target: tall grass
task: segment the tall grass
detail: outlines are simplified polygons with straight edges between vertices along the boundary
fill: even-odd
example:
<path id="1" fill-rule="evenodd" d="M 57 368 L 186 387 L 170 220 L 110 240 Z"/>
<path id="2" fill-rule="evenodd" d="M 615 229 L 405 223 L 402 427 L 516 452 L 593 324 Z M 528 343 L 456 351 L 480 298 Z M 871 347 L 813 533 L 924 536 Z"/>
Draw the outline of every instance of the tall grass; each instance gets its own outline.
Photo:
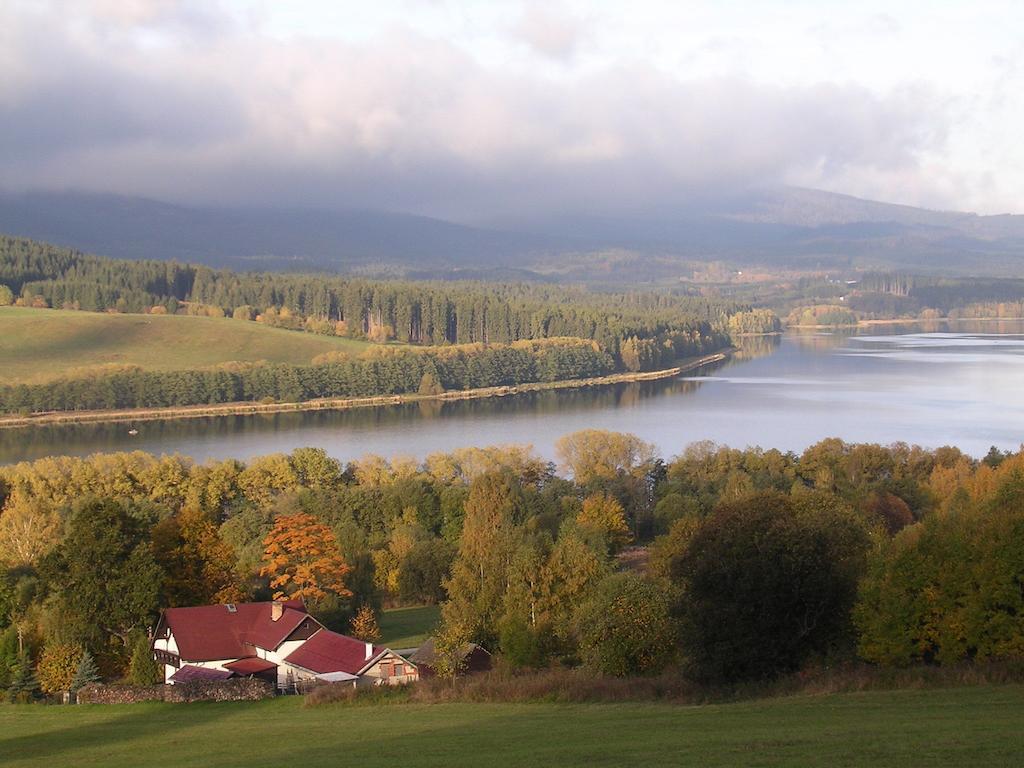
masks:
<path id="1" fill-rule="evenodd" d="M 859 664 L 826 668 L 812 668 L 791 676 L 730 686 L 709 686 L 695 683 L 676 671 L 668 671 L 656 676 L 625 678 L 601 677 L 580 669 L 553 669 L 525 672 L 500 668 L 459 679 L 455 683 L 433 678 L 403 687 L 359 688 L 337 685 L 320 686 L 307 695 L 305 703 L 309 706 L 338 703 L 350 705 L 396 703 L 573 703 L 664 702 L 688 705 L 796 695 L 820 695 L 867 691 L 956 687 L 1024 682 L 1024 662 L 1020 661 L 943 667 L 921 666 L 903 669 L 882 668 Z"/>

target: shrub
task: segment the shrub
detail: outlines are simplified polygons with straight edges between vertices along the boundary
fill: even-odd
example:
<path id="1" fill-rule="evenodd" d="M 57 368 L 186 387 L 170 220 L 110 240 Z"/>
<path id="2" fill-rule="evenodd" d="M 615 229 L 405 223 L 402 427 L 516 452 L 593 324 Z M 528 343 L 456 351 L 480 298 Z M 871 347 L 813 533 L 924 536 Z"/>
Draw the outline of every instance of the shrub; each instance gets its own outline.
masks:
<path id="1" fill-rule="evenodd" d="M 669 601 L 662 590 L 648 580 L 629 574 L 618 574 L 606 578 L 579 610 L 576 617 L 580 655 L 587 666 L 606 675 L 623 676 L 658 672 L 674 659 L 678 640 L 676 626 L 671 617 Z"/>
<path id="2" fill-rule="evenodd" d="M 525 620 L 518 616 L 506 616 L 499 626 L 499 644 L 502 660 L 514 668 L 539 668 L 547 664 L 549 651 L 544 640 L 551 635 L 550 630 L 537 631 L 529 626 Z"/>

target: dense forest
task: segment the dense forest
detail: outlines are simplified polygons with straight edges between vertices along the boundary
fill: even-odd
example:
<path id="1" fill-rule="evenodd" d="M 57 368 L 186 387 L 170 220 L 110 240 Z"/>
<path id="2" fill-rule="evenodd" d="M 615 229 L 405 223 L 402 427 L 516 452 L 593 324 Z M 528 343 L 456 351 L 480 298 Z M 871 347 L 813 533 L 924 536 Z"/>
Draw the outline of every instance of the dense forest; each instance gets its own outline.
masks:
<path id="1" fill-rule="evenodd" d="M 0 282 L 25 304 L 91 311 L 149 312 L 153 311 L 207 313 L 264 321 L 269 325 L 383 341 L 393 340 L 416 344 L 507 343 L 520 340 L 567 336 L 594 340 L 615 357 L 625 339 L 656 340 L 666 336 L 686 335 L 697 340 L 725 330 L 729 315 L 746 308 L 742 305 L 665 291 L 619 293 L 590 291 L 568 286 L 520 283 L 371 281 L 330 276 L 271 273 L 240 273 L 172 262 L 112 260 L 19 238 L 0 237 Z"/>
<path id="2" fill-rule="evenodd" d="M 585 666 L 605 675 L 643 674 L 674 668 L 698 681 L 760 680 L 818 664 L 861 660 L 874 665 L 955 664 L 1018 658 L 1024 639 L 1024 453 L 991 452 L 980 462 L 956 450 L 822 441 L 799 454 L 694 444 L 668 463 L 632 435 L 589 431 L 561 438 L 556 467 L 522 447 L 470 448 L 416 460 L 371 457 L 343 466 L 315 448 L 239 462 L 194 463 L 185 458 L 133 453 L 43 459 L 0 469 L 0 682 L 17 699 L 66 689 L 84 650 L 105 678 L 153 679 L 145 636 L 162 607 L 267 598 L 272 594 L 268 554 L 284 539 L 310 542 L 311 556 L 336 562 L 331 584 L 292 582 L 284 594 L 303 597 L 327 625 L 355 632 L 349 620 L 385 605 L 442 603 L 439 647 L 471 639 L 486 645 L 511 667 Z M 305 554 L 297 549 L 289 554 L 300 571 Z"/>

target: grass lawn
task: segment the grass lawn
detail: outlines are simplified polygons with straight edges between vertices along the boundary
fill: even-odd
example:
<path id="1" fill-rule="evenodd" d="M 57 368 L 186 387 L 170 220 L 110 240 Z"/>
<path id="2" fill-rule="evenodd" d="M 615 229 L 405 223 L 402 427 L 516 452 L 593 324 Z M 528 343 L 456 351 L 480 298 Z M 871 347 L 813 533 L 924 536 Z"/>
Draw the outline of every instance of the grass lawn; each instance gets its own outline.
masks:
<path id="1" fill-rule="evenodd" d="M 366 342 L 267 327 L 251 322 L 200 317 L 93 313 L 11 307 L 1 307 L 0 315 L 0 383 L 40 382 L 67 374 L 72 369 L 113 363 L 138 365 L 144 368 L 165 370 L 204 367 L 231 361 L 265 361 L 305 364 L 318 354 L 334 350 L 357 353 L 370 346 Z"/>
<path id="2" fill-rule="evenodd" d="M 385 644 L 394 649 L 399 649 L 417 646 L 431 634 L 440 621 L 440 607 L 435 605 L 385 610 L 380 618 L 379 625 L 382 633 L 381 644 Z"/>
<path id="3" fill-rule="evenodd" d="M 786 698 L 725 705 L 686 707 L 658 704 L 557 705 L 553 704 L 491 705 L 478 704 L 304 707 L 297 696 L 255 703 L 148 704 L 113 706 L 0 706 L 0 765 L 10 768 L 37 766 L 232 766 L 254 768 L 265 766 L 487 766 L 491 768 L 531 766 L 872 766 L 1019 766 L 1024 764 L 1024 685 Z"/>

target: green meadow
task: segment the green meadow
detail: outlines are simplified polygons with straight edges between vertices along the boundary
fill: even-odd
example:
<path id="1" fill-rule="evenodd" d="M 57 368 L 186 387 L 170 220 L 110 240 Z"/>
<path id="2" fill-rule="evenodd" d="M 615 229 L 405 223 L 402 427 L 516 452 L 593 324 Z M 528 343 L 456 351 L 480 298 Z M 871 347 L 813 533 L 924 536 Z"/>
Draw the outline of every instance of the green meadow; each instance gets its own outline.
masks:
<path id="1" fill-rule="evenodd" d="M 318 354 L 333 351 L 358 353 L 370 346 L 367 342 L 268 327 L 252 322 L 231 319 L 170 315 L 107 314 L 10 307 L 1 307 L 0 315 L 0 383 L 42 382 L 65 375 L 75 370 L 110 364 L 137 365 L 149 370 L 176 370 L 200 368 L 233 361 L 263 361 L 306 365 Z"/>
<path id="2" fill-rule="evenodd" d="M 379 626 L 381 630 L 381 638 L 379 642 L 395 649 L 402 649 L 419 645 L 430 636 L 440 621 L 440 606 L 434 605 L 390 609 L 383 611 L 379 620 Z"/>
<path id="3" fill-rule="evenodd" d="M 332 705 L 305 708 L 299 696 L 252 703 L 143 704 L 114 706 L 0 705 L 0 765 L 10 768 L 53 766 L 233 766 L 251 768 L 291 765 L 324 766 L 487 766 L 493 768 L 532 766 L 863 766 L 1021 766 L 1024 762 L 1024 685 L 793 697 L 694 707 L 659 704 L 554 704 Z"/>

